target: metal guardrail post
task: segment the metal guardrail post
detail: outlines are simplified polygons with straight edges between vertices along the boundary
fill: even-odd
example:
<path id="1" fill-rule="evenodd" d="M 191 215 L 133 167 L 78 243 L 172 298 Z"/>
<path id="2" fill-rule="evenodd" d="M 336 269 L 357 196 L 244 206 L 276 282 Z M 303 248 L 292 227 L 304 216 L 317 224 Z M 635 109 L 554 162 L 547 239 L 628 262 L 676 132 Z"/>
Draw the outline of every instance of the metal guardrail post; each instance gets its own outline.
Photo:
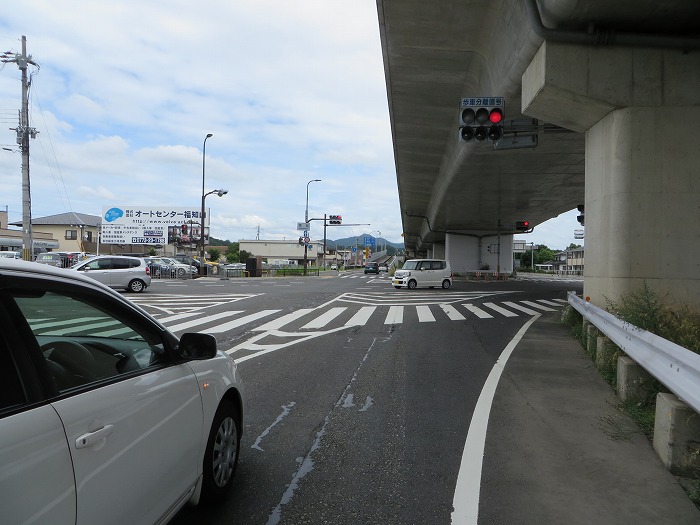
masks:
<path id="1" fill-rule="evenodd" d="M 604 310 L 576 296 L 575 292 L 569 292 L 567 297 L 569 304 L 579 312 L 621 349 L 695 411 L 700 414 L 700 355 L 663 338 L 621 320 Z"/>

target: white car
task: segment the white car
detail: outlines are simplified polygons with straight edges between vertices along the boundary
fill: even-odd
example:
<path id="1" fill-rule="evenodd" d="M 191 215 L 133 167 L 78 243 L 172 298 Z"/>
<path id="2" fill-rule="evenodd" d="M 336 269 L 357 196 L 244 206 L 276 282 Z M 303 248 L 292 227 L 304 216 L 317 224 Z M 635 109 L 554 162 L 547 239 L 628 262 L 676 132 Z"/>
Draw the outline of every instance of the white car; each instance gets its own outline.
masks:
<path id="1" fill-rule="evenodd" d="M 0 257 L 5 258 L 17 259 L 21 259 L 22 257 L 20 252 L 16 251 L 0 251 Z"/>
<path id="2" fill-rule="evenodd" d="M 77 272 L 11 259 L 0 259 L 0 513 L 2 523 L 134 525 L 168 522 L 185 503 L 222 499 L 231 488 L 238 460 L 244 413 L 244 388 L 233 359 L 217 350 L 214 336 L 189 332 L 179 339 L 149 315 L 115 291 Z"/>
<path id="3" fill-rule="evenodd" d="M 70 270 L 80 272 L 112 288 L 122 289 L 133 292 L 143 292 L 151 283 L 150 270 L 144 258 L 109 255 L 99 255 L 91 258 L 70 267 Z"/>
<path id="4" fill-rule="evenodd" d="M 445 260 L 419 259 L 407 260 L 401 270 L 396 270 L 392 279 L 392 283 L 395 288 L 405 288 L 414 289 L 418 287 L 426 287 L 430 288 L 441 287 L 444 289 L 450 288 L 452 281 L 452 274 L 450 264 Z"/>

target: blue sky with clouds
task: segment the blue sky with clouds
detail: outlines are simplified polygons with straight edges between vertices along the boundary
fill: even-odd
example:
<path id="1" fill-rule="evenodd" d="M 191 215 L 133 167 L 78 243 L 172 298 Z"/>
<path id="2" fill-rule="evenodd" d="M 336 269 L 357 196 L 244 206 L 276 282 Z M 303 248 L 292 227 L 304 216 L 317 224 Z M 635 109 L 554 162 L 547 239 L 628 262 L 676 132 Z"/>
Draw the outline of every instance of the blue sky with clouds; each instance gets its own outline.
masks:
<path id="1" fill-rule="evenodd" d="M 21 35 L 27 36 L 27 51 L 41 67 L 32 77 L 29 120 L 40 133 L 30 144 L 32 208 L 35 217 L 71 211 L 100 215 L 103 206 L 199 206 L 202 186 L 202 144 L 207 133 L 214 134 L 206 143 L 206 189 L 228 188 L 226 197 L 208 196 L 213 237 L 235 240 L 259 237 L 277 239 L 298 237 L 296 226 L 304 217 L 307 181 L 323 179 L 309 186 L 309 215 L 341 214 L 345 223 L 370 223 L 333 229 L 328 237 L 339 238 L 374 231 L 393 242 L 401 242 L 401 221 L 375 0 L 203 0 L 196 3 L 174 0 L 101 2 L 85 0 L 78 4 L 71 0 L 34 0 L 18 3 L 0 17 L 0 51 L 21 52 Z M 17 151 L 14 134 L 21 97 L 20 72 L 15 64 L 5 64 L 0 71 L 0 145 Z M 0 205 L 9 209 L 10 221 L 21 220 L 21 159 L 19 153 L 0 150 Z M 572 242 L 576 215 L 541 225 L 527 240 L 562 248 Z M 311 234 L 321 236 L 320 226 Z"/>

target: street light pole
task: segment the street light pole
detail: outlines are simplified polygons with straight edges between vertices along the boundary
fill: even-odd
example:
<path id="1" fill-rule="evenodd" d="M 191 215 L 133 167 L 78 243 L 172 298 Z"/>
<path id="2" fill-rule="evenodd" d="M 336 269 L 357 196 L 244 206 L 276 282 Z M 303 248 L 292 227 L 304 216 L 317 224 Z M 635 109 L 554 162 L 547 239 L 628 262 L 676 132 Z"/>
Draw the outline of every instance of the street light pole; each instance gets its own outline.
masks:
<path id="1" fill-rule="evenodd" d="M 314 179 L 307 182 L 306 195 L 305 218 L 305 223 L 308 227 L 308 203 L 309 185 L 313 182 L 320 182 L 320 179 Z M 304 258 L 303 275 L 306 276 L 307 274 L 308 249 L 308 245 L 305 240 L 304 245 Z"/>
<path id="2" fill-rule="evenodd" d="M 208 133 L 203 142 L 202 167 L 202 183 L 200 223 L 200 256 L 199 275 L 203 276 L 205 267 L 204 258 L 205 244 L 204 239 L 205 217 L 205 161 L 206 143 L 207 139 L 213 136 L 211 133 Z"/>

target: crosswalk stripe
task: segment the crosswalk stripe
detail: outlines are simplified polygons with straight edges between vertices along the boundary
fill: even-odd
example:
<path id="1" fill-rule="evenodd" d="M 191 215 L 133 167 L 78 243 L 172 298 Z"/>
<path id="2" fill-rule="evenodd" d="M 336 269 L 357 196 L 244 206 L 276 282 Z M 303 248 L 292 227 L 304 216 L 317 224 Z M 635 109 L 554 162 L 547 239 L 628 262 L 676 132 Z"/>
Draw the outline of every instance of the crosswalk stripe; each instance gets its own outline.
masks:
<path id="1" fill-rule="evenodd" d="M 221 312 L 217 314 L 206 316 L 200 317 L 196 319 L 171 326 L 166 325 L 168 329 L 174 332 L 182 331 L 198 325 L 204 324 L 208 322 L 214 321 L 228 317 L 230 317 L 243 312 L 244 311 L 227 311 L 225 312 Z"/>
<path id="2" fill-rule="evenodd" d="M 518 314 L 503 308 L 491 302 L 484 302 L 483 305 L 501 314 L 506 317 L 514 317 L 518 316 Z"/>
<path id="3" fill-rule="evenodd" d="M 541 299 L 540 299 L 536 302 L 551 306 L 560 307 L 561 305 L 555 302 L 547 300 Z"/>
<path id="4" fill-rule="evenodd" d="M 403 322 L 403 318 L 404 308 L 403 306 L 391 306 L 388 313 L 386 318 L 384 324 L 399 324 Z"/>
<path id="5" fill-rule="evenodd" d="M 474 305 L 470 304 L 463 304 L 463 306 L 478 317 L 482 319 L 491 318 L 493 318 L 493 316 L 480 308 Z"/>
<path id="6" fill-rule="evenodd" d="M 529 301 L 521 301 L 522 303 L 542 311 L 556 311 L 555 309 L 547 307 L 543 305 L 541 305 L 535 302 Z"/>
<path id="7" fill-rule="evenodd" d="M 187 312 L 173 315 L 166 317 L 155 317 L 162 323 L 173 322 L 179 320 L 189 318 L 199 314 L 197 312 Z"/>
<path id="8" fill-rule="evenodd" d="M 346 326 L 364 326 L 369 319 L 376 309 L 376 306 L 363 306 L 346 324 Z"/>
<path id="9" fill-rule="evenodd" d="M 251 330 L 256 331 L 266 331 L 277 330 L 288 324 L 293 321 L 307 314 L 314 309 L 300 309 L 280 317 L 262 325 Z"/>
<path id="10" fill-rule="evenodd" d="M 420 305 L 416 307 L 419 322 L 434 322 L 435 318 L 432 313 L 429 307 L 425 305 Z"/>
<path id="11" fill-rule="evenodd" d="M 511 308 L 521 311 L 526 314 L 530 315 L 534 315 L 538 314 L 538 312 L 529 308 L 523 306 L 513 302 L 505 301 L 504 300 L 503 304 Z"/>
<path id="12" fill-rule="evenodd" d="M 325 326 L 348 308 L 346 307 L 335 307 L 327 311 L 315 319 L 303 326 L 302 329 L 312 329 L 321 328 Z"/>
<path id="13" fill-rule="evenodd" d="M 441 304 L 440 306 L 442 310 L 443 310 L 450 320 L 464 320 L 465 318 L 454 306 L 447 304 Z"/>
<path id="14" fill-rule="evenodd" d="M 41 335 L 58 336 L 69 334 L 74 334 L 82 332 L 91 333 L 93 329 L 112 326 L 120 324 L 117 320 L 107 320 L 104 317 L 102 322 L 93 322 L 87 325 L 82 325 L 78 327 L 70 327 L 41 333 Z"/>
<path id="15" fill-rule="evenodd" d="M 246 316 L 239 318 L 207 330 L 202 330 L 202 332 L 211 333 L 221 333 L 243 325 L 256 320 L 273 314 L 281 310 L 277 309 L 275 310 L 265 310 Z"/>
<path id="16" fill-rule="evenodd" d="M 552 300 L 560 303 L 567 304 L 568 304 L 568 300 L 555 298 L 555 299 Z"/>

